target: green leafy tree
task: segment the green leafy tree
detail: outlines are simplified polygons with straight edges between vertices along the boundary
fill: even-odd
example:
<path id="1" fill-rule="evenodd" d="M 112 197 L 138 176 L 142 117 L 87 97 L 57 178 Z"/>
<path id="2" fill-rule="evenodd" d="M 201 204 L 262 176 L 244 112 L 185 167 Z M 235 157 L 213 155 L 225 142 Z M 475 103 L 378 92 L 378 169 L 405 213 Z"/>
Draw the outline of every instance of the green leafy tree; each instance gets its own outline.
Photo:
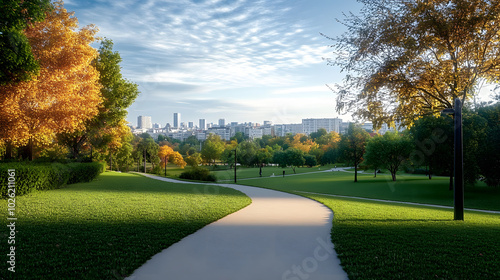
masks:
<path id="1" fill-rule="evenodd" d="M 480 172 L 488 186 L 500 187 L 500 110 L 500 103 L 478 109 L 478 114 L 486 120 L 488 124 L 485 137 L 480 145 L 480 150 L 478 160 L 478 164 L 480 168 Z"/>
<path id="2" fill-rule="evenodd" d="M 372 120 L 376 128 L 380 128 L 382 122 L 391 124 L 398 119 L 408 125 L 420 116 L 453 107 L 453 99 L 460 98 L 462 103 L 477 93 L 477 87 L 484 81 L 498 83 L 500 75 L 500 4 L 498 0 L 435 0 L 431 1 L 411 0 L 360 0 L 364 7 L 359 14 L 348 14 L 342 23 L 347 26 L 347 32 L 336 39 L 335 57 L 328 62 L 332 65 L 339 66 L 346 74 L 343 84 L 334 89 L 338 92 L 337 111 L 354 111 L 354 116 Z"/>
<path id="3" fill-rule="evenodd" d="M 453 124 L 453 120 L 447 116 L 433 117 L 435 116 L 425 116 L 415 122 L 413 126 L 408 130 L 414 141 L 415 149 L 411 156 L 412 163 L 417 167 L 427 165 L 429 179 L 432 179 L 432 174 L 441 175 L 446 175 L 450 176 L 450 180 L 449 189 L 453 190 L 453 151 L 454 147 Z"/>
<path id="4" fill-rule="evenodd" d="M 312 167 L 317 165 L 317 160 L 315 156 L 307 154 L 308 155 L 304 155 L 304 164 L 309 167 Z"/>
<path id="5" fill-rule="evenodd" d="M 30 80 L 33 76 L 38 74 L 40 67 L 38 62 L 32 53 L 31 46 L 26 36 L 23 31 L 32 23 L 45 20 L 45 13 L 53 8 L 49 0 L 32 0 L 28 1 L 10 0 L 2 0 L 0 3 L 0 35 L 0 84 L 12 83 Z"/>
<path id="6" fill-rule="evenodd" d="M 353 165 L 355 169 L 355 173 L 354 182 L 357 182 L 357 178 L 358 168 L 359 164 L 363 161 L 363 156 L 365 152 L 365 147 L 368 140 L 370 136 L 365 130 L 358 125 L 351 123 L 350 122 L 347 134 L 343 135 L 340 144 L 339 151 L 342 159 L 347 163 Z"/>
<path id="7" fill-rule="evenodd" d="M 410 154 L 413 150 L 412 140 L 407 136 L 402 136 L 397 132 L 387 132 L 382 136 L 378 136 L 367 141 L 365 159 L 367 163 L 373 166 L 386 168 L 390 171 L 393 181 L 396 181 L 396 173 L 404 162 L 409 159 Z"/>
<path id="8" fill-rule="evenodd" d="M 220 137 L 220 136 L 213 134 L 209 134 L 207 137 L 206 141 L 205 141 L 201 150 L 201 155 L 202 157 L 207 163 L 215 165 L 215 161 L 219 159 L 224 150 L 224 144 Z"/>
<path id="9" fill-rule="evenodd" d="M 295 174 L 296 172 L 296 167 L 305 165 L 304 153 L 302 150 L 295 148 L 288 148 L 285 152 L 285 160 L 287 165 L 291 166 Z"/>

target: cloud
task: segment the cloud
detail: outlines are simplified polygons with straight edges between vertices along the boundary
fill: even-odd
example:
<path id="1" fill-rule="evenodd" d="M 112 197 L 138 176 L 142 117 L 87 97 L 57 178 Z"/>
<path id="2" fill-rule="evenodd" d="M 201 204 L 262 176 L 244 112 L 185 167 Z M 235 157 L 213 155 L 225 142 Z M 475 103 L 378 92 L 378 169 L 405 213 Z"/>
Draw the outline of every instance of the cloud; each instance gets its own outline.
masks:
<path id="1" fill-rule="evenodd" d="M 130 61 L 136 65 L 142 64 L 157 67 L 156 73 L 144 73 L 144 67 L 126 71 L 138 82 L 155 82 L 193 83 L 204 83 L 215 88 L 258 85 L 283 85 L 292 83 L 297 79 L 288 73 L 290 69 L 324 62 L 320 59 L 324 53 L 323 46 L 308 39 L 308 28 L 299 22 L 291 24 L 283 19 L 289 11 L 282 1 L 181 1 L 161 1 L 157 0 L 139 1 L 129 0 L 125 1 L 105 1 L 95 2 L 93 7 L 85 9 L 77 15 L 88 20 L 94 20 L 101 30 L 100 35 L 114 39 L 117 50 L 133 44 L 136 52 L 123 54 L 124 66 Z"/>

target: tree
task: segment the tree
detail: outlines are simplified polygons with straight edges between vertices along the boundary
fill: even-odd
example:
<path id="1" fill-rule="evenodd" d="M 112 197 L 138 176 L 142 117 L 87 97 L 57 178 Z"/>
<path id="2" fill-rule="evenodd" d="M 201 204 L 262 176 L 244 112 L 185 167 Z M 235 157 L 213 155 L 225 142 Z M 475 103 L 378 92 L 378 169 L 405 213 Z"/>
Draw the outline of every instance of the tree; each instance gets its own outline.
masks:
<path id="1" fill-rule="evenodd" d="M 253 166 L 257 164 L 258 162 L 257 156 L 257 152 L 259 148 L 255 142 L 250 140 L 248 140 L 238 144 L 237 157 L 238 163 L 239 161 L 242 165 L 249 166 Z"/>
<path id="2" fill-rule="evenodd" d="M 221 139 L 220 136 L 213 134 L 209 134 L 202 148 L 201 153 L 203 159 L 210 164 L 212 162 L 214 166 L 215 165 L 215 161 L 219 159 L 221 155 L 224 150 L 224 144 Z"/>
<path id="3" fill-rule="evenodd" d="M 146 172 L 146 162 L 149 161 L 152 165 L 154 171 L 154 168 L 155 164 L 159 163 L 159 158 L 158 154 L 159 150 L 159 145 L 150 137 L 146 137 L 148 138 L 142 138 L 138 143 L 136 147 L 137 152 L 136 152 L 135 156 L 136 159 L 139 158 L 143 160 L 144 168 L 144 172 Z"/>
<path id="4" fill-rule="evenodd" d="M 313 141 L 317 141 L 317 139 L 323 136 L 326 136 L 328 134 L 325 128 L 320 128 L 315 132 L 311 133 L 310 136 L 311 137 Z"/>
<path id="5" fill-rule="evenodd" d="M 202 162 L 202 158 L 200 153 L 195 153 L 186 157 L 185 161 L 187 164 L 188 165 L 192 167 L 198 167 Z"/>
<path id="6" fill-rule="evenodd" d="M 285 161 L 287 165 L 291 166 L 295 174 L 296 172 L 296 167 L 305 165 L 304 153 L 302 150 L 295 148 L 289 148 L 284 152 L 285 156 Z"/>
<path id="7" fill-rule="evenodd" d="M 127 114 L 127 109 L 134 101 L 139 93 L 138 86 L 122 77 L 120 63 L 122 60 L 119 53 L 112 50 L 113 44 L 111 40 L 107 39 L 100 42 L 99 55 L 97 59 L 92 63 L 99 72 L 99 82 L 101 86 L 101 93 L 103 98 L 103 102 L 99 108 L 99 113 L 92 119 L 86 122 L 84 129 L 71 133 L 64 133 L 59 136 L 59 140 L 70 147 L 75 158 L 79 156 L 82 146 L 88 141 L 96 148 L 101 149 L 106 147 L 109 143 L 105 141 L 106 137 L 101 134 L 113 127 L 119 126 L 121 121 L 124 120 Z"/>
<path id="8" fill-rule="evenodd" d="M 343 36 L 337 38 L 335 59 L 329 60 L 329 64 L 339 66 L 347 73 L 343 85 L 338 85 L 337 110 L 341 111 L 355 109 L 354 116 L 372 120 L 376 129 L 383 123 L 392 123 L 398 120 L 410 125 L 419 116 L 437 112 L 445 108 L 453 108 L 454 98 L 460 98 L 462 103 L 475 94 L 478 86 L 484 81 L 498 83 L 500 75 L 500 0 L 435 0 L 431 1 L 411 0 L 359 0 L 365 5 L 360 15 L 348 15 L 342 23 L 349 29 Z"/>
<path id="9" fill-rule="evenodd" d="M 414 141 L 415 149 L 411 156 L 412 163 L 417 167 L 424 165 L 428 165 L 428 175 L 430 180 L 432 178 L 432 174 L 441 175 L 450 175 L 450 182 L 449 187 L 451 191 L 453 187 L 453 123 L 452 119 L 447 116 L 433 117 L 435 116 L 426 116 L 417 120 L 409 130 L 409 132 Z"/>
<path id="10" fill-rule="evenodd" d="M 500 185 L 500 108 L 500 103 L 497 104 L 478 109 L 478 114 L 486 120 L 488 124 L 484 141 L 479 145 L 480 149 L 478 157 L 478 164 L 480 168 L 481 175 L 483 175 L 485 181 L 488 186 L 492 186 L 499 187 Z"/>
<path id="11" fill-rule="evenodd" d="M 311 155 L 304 155 L 304 164 L 308 166 L 308 167 L 312 167 L 317 165 L 317 160 L 315 156 Z"/>
<path id="12" fill-rule="evenodd" d="M 15 146 L 28 145 L 32 147 L 34 141 L 41 143 L 50 143 L 54 138 L 55 133 L 70 132 L 81 129 L 86 122 L 94 117 L 98 112 L 98 106 L 102 101 L 98 79 L 98 73 L 91 63 L 97 56 L 97 51 L 89 45 L 94 41 L 97 29 L 92 26 L 88 26 L 77 31 L 78 24 L 76 19 L 62 7 L 62 2 L 56 2 L 54 10 L 47 13 L 45 21 L 34 24 L 26 29 L 25 33 L 31 45 L 33 54 L 40 64 L 40 75 L 29 81 L 10 84 L 0 86 L 0 137 Z"/>
<path id="13" fill-rule="evenodd" d="M 347 134 L 343 135 L 341 140 L 339 149 L 340 149 L 341 158 L 349 164 L 354 165 L 355 173 L 354 182 L 357 182 L 357 173 L 359 164 L 363 161 L 363 156 L 365 152 L 365 147 L 367 142 L 369 138 L 369 134 L 362 128 L 358 125 L 351 123 L 350 122 Z"/>
<path id="14" fill-rule="evenodd" d="M 396 173 L 403 162 L 407 160 L 413 150 L 412 141 L 408 136 L 402 136 L 397 132 L 388 132 L 381 136 L 375 137 L 369 140 L 366 146 L 366 150 L 365 159 L 369 165 L 373 165 L 376 169 L 379 167 L 385 167 L 390 171 L 393 181 L 396 181 Z"/>
<path id="15" fill-rule="evenodd" d="M 27 81 L 39 73 L 40 67 L 38 62 L 32 52 L 30 43 L 24 32 L 25 29 L 33 23 L 43 21 L 45 17 L 45 13 L 53 9 L 49 0 L 33 0 L 29 1 L 7 0 L 3 0 L 0 4 L 0 9 L 3 13 L 0 13 L 0 85 L 4 85 L 10 83 L 16 83 L 22 81 Z"/>
<path id="16" fill-rule="evenodd" d="M 180 167 L 183 168 L 185 167 L 187 163 L 185 162 L 183 158 L 179 152 L 175 152 L 170 146 L 166 145 L 160 147 L 158 152 L 158 156 L 160 159 L 161 163 L 161 167 L 164 168 L 167 163 L 171 162 Z"/>

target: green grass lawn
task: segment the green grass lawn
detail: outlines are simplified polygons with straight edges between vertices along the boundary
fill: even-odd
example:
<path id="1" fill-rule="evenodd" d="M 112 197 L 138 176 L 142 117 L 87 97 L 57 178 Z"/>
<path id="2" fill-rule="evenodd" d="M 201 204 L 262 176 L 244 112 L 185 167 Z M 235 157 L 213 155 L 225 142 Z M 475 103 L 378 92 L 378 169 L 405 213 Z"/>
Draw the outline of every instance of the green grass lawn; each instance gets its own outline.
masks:
<path id="1" fill-rule="evenodd" d="M 289 175 L 294 174 L 293 170 L 289 167 L 285 168 L 268 166 L 262 168 L 262 177 L 269 177 L 273 175 L 273 174 L 278 177 L 283 175 L 283 171 L 285 171 L 285 175 Z M 255 167 L 254 168 L 242 167 L 237 167 L 237 179 L 242 179 L 255 178 L 260 177 L 260 169 Z M 218 181 L 225 181 L 223 180 L 234 181 L 234 169 L 229 169 L 223 165 L 218 167 L 219 170 L 216 169 L 211 173 L 216 175 Z M 296 167 L 296 174 L 300 174 L 307 173 L 316 172 L 333 168 L 335 165 L 325 165 L 327 166 L 313 167 L 312 168 L 306 167 Z M 211 166 L 209 170 L 213 170 Z"/>
<path id="2" fill-rule="evenodd" d="M 122 279 L 144 263 L 153 255 L 206 225 L 242 208 L 252 201 L 243 194 L 233 189 L 204 185 L 174 184 L 159 181 L 131 174 L 109 172 L 101 175 L 94 182 L 71 185 L 62 189 L 33 193 L 16 199 L 16 273 L 16 279 Z M 3 259 L 4 266 L 0 274 L 0 279 L 13 279 L 11 272 L 7 271 L 7 245 L 4 245 Z M 7 210 L 7 200 L 0 200 L 0 207 Z M 2 230 L 2 237 L 7 242 L 7 230 Z M 2 220 L 6 221 L 4 210 Z"/>
<path id="3" fill-rule="evenodd" d="M 500 279 L 500 215 L 466 212 L 466 221 L 453 221 L 453 210 L 430 208 L 397 204 L 360 201 L 355 199 L 338 198 L 316 195 L 306 195 L 323 203 L 334 211 L 334 219 L 332 229 L 332 241 L 339 256 L 341 264 L 351 280 L 358 279 Z"/>
<path id="4" fill-rule="evenodd" d="M 335 172 L 328 172 L 285 177 L 254 179 L 247 180 L 240 182 L 243 184 L 271 188 L 288 192 L 292 192 L 296 190 L 309 192 L 340 195 L 401 201 L 452 206 L 453 206 L 453 191 L 449 191 L 449 177 L 433 177 L 431 181 L 425 175 L 398 175 L 396 183 L 392 181 L 390 174 L 380 174 L 375 178 L 370 174 L 358 174 L 358 183 L 353 182 L 354 174 L 340 171 Z M 465 191 L 465 208 L 482 209 L 500 211 L 500 189 L 478 186 L 480 187 L 467 187 Z"/>
<path id="5" fill-rule="evenodd" d="M 299 194 L 316 200 L 324 204 L 335 212 L 332 228 L 332 239 L 344 269 L 352 279 L 500 279 L 500 215 L 465 211 L 465 221 L 453 221 L 453 209 L 445 209 L 352 199 L 310 194 L 295 192 L 301 191 L 392 200 L 445 205 L 453 205 L 453 193 L 448 190 L 448 178 L 435 177 L 429 181 L 425 176 L 405 175 L 398 176 L 398 182 L 392 182 L 389 175 L 384 175 L 374 179 L 372 174 L 358 175 L 359 183 L 353 183 L 353 173 L 337 172 L 329 172 L 279 178 L 270 178 L 246 180 L 242 184 L 264 187 Z M 495 210 L 500 210 L 500 191 L 488 188 L 467 188 L 465 195 L 465 207 Z"/>

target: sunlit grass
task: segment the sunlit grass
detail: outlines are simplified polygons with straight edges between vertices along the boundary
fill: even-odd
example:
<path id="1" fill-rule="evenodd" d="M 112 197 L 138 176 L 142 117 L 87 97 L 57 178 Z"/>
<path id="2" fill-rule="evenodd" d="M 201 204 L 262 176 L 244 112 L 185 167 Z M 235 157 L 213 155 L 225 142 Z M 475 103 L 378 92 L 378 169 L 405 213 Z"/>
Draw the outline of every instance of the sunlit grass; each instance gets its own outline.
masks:
<path id="1" fill-rule="evenodd" d="M 109 172 L 101 175 L 97 180 L 89 183 L 72 185 L 66 188 L 51 191 L 34 193 L 17 198 L 16 247 L 16 278 L 24 279 L 121 279 L 143 264 L 153 255 L 206 225 L 242 208 L 250 203 L 250 199 L 241 193 L 232 189 L 205 185 L 172 184 L 134 175 Z M 3 269 L 0 275 L 2 279 L 9 279 L 8 269 Z M 6 209 L 7 200 L 0 200 L 0 207 Z M 3 239 L 7 240 L 7 232 L 3 230 Z M 4 264 L 7 254 L 3 254 Z"/>
<path id="2" fill-rule="evenodd" d="M 429 208 L 418 206 L 406 206 L 398 204 L 371 202 L 342 198 L 335 198 L 317 195 L 305 195 L 323 203 L 334 211 L 334 218 L 332 230 L 332 239 L 344 269 L 351 280 L 356 279 L 498 279 L 500 275 L 500 242 L 498 242 L 500 234 L 500 215 L 466 212 L 466 221 L 452 221 L 453 210 Z"/>

